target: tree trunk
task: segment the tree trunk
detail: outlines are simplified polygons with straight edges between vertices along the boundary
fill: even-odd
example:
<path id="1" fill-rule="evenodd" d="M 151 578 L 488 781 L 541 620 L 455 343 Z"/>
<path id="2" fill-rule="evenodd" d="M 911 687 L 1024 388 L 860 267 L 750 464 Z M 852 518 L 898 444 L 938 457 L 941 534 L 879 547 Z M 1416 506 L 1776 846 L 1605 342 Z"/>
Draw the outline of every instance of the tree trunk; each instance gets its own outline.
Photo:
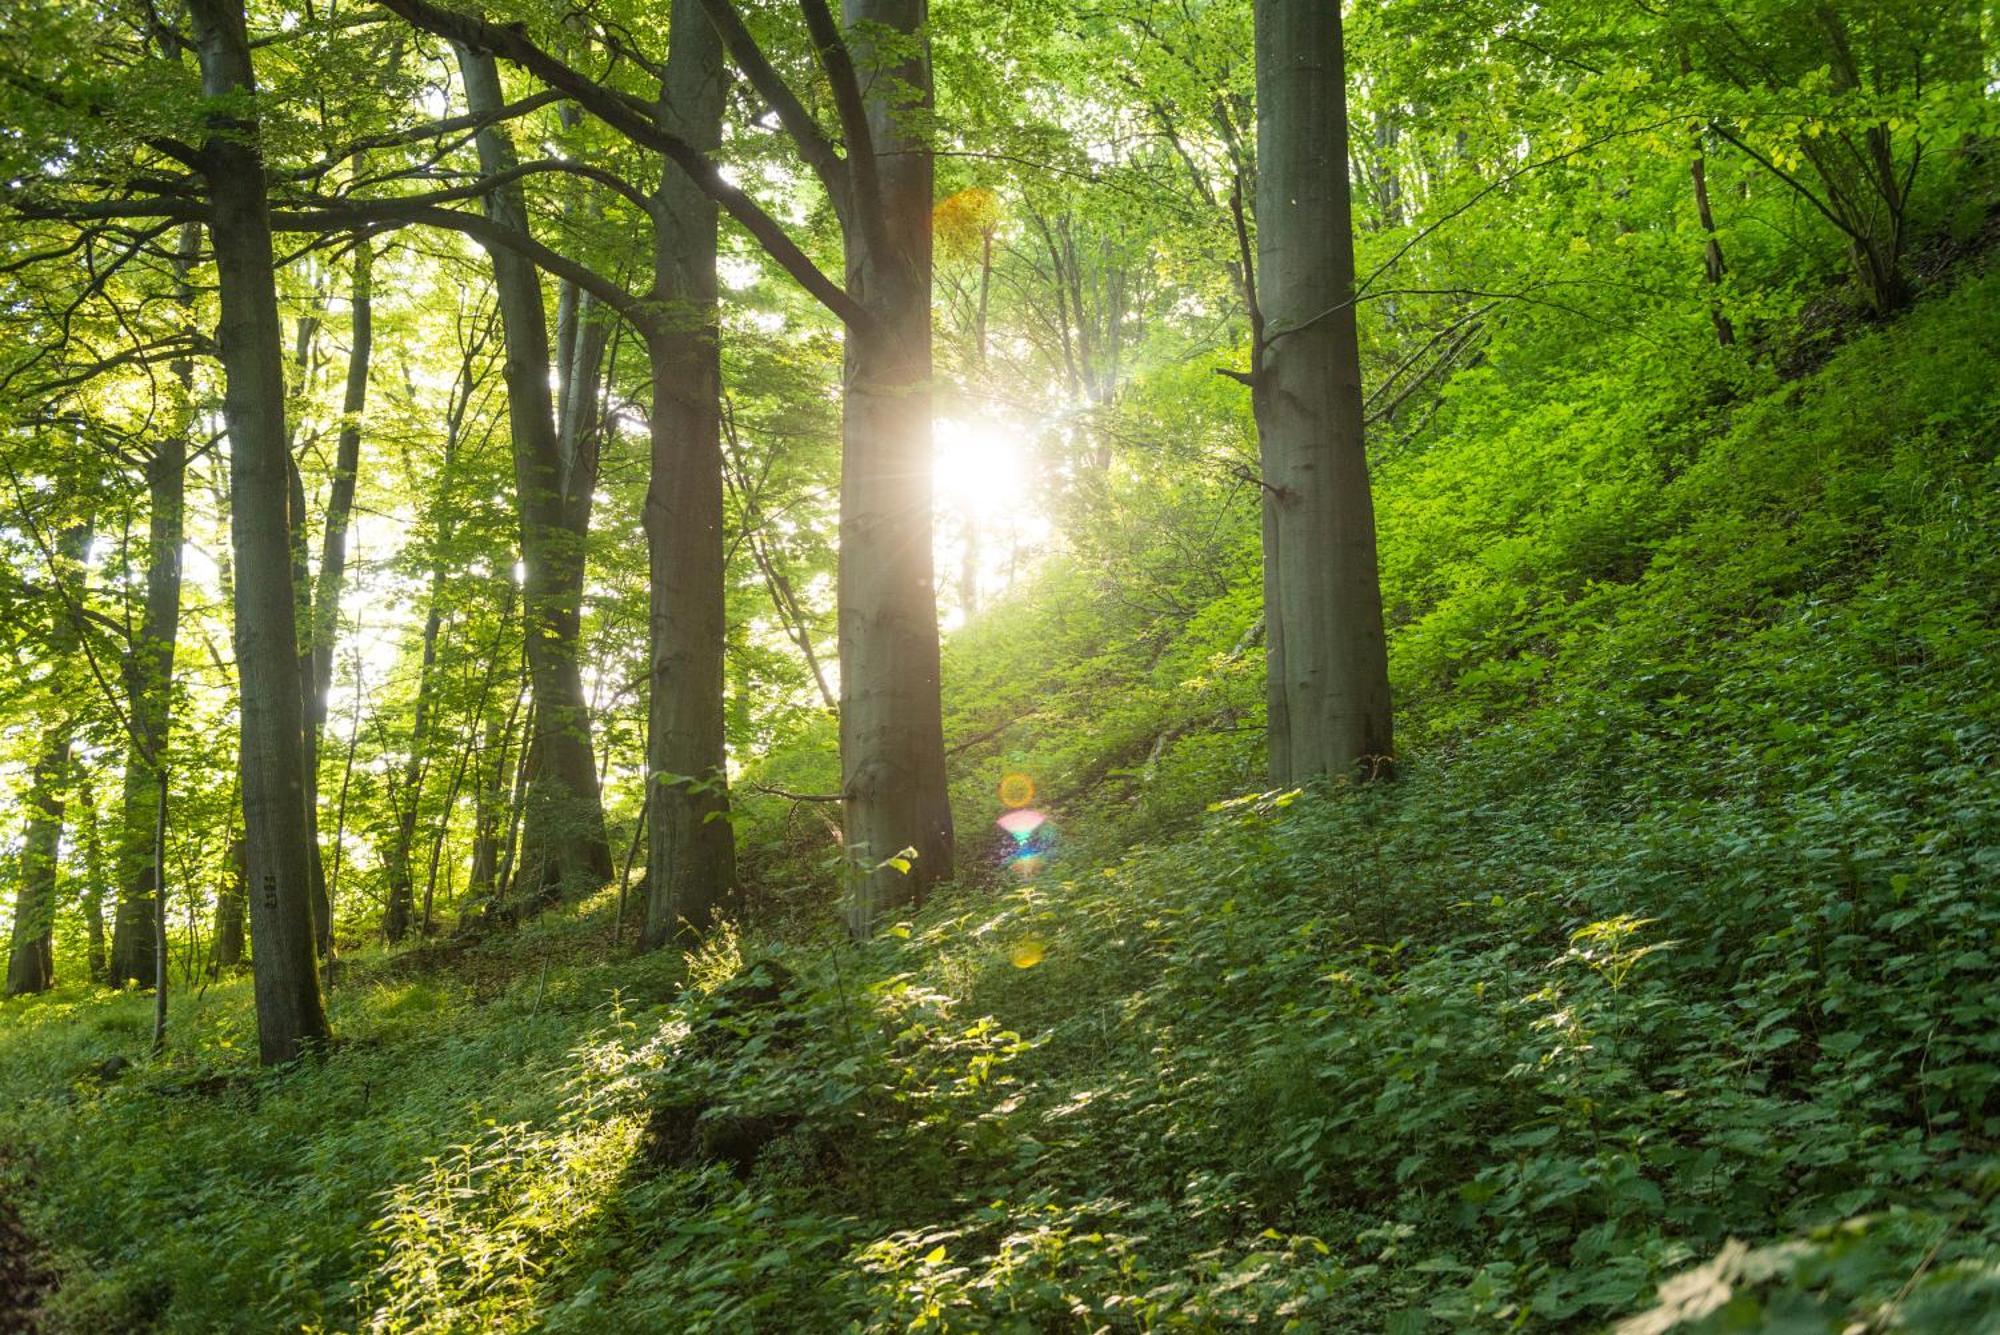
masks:
<path id="1" fill-rule="evenodd" d="M 1380 774 L 1394 751 L 1372 504 L 1363 436 L 1363 406 L 1353 294 L 1354 271 L 1339 0 L 1257 0 L 1255 7 L 1258 106 L 1257 243 L 1262 328 L 1253 380 L 1267 510 L 1265 559 L 1272 705 L 1271 754 L 1273 781 L 1289 785 L 1325 775 Z"/>
<path id="2" fill-rule="evenodd" d="M 284 383 L 271 238 L 257 120 L 242 110 L 255 87 L 242 0 L 191 0 L 205 94 L 238 111 L 216 114 L 203 154 L 220 295 L 219 349 L 226 378 L 224 417 L 231 445 L 231 527 L 235 571 L 234 608 L 244 740 L 243 803 L 260 1054 L 266 1065 L 292 1060 L 329 1037 L 314 955 L 302 685 L 290 561 Z"/>
<path id="3" fill-rule="evenodd" d="M 95 792 L 88 770 L 82 769 L 79 780 L 78 799 L 84 813 L 80 823 L 83 830 L 86 885 L 81 896 L 86 928 L 88 977 L 92 983 L 104 983 L 108 977 L 107 935 L 103 912 L 106 884 Z"/>
<path id="4" fill-rule="evenodd" d="M 930 64 L 920 35 L 926 21 L 927 0 L 844 0 L 843 13 L 863 79 L 880 193 L 879 229 L 850 218 L 845 233 L 847 287 L 871 318 L 866 326 L 848 329 L 846 346 L 839 570 L 840 723 L 850 931 L 866 936 L 883 910 L 921 901 L 927 888 L 952 876 L 953 832 L 945 775 L 933 550 L 931 297 L 933 160 L 923 127 L 907 127 L 906 117 L 922 118 L 932 106 Z M 903 60 L 878 56 L 870 35 L 875 31 L 915 37 Z"/>
<path id="5" fill-rule="evenodd" d="M 344 590 L 348 534 L 355 493 L 372 349 L 372 250 L 365 236 L 355 246 L 350 293 L 351 335 L 340 425 L 337 432 L 334 468 L 327 501 L 319 567 L 310 601 L 306 718 L 311 810 L 317 815 L 318 759 L 328 712 L 334 658 L 338 643 L 340 606 Z M 323 957 L 332 953 L 332 896 L 318 845 L 315 819 L 313 890 L 316 946 Z"/>
<path id="6" fill-rule="evenodd" d="M 43 992 L 54 985 L 53 927 L 57 904 L 58 862 L 64 818 L 64 791 L 72 775 L 71 753 L 77 720 L 66 711 L 44 734 L 41 754 L 33 768 L 26 802 L 28 813 L 19 863 L 20 880 L 15 900 L 6 996 Z M 59 666 L 74 650 L 83 628 L 83 566 L 88 557 L 93 530 L 87 524 L 65 529 L 58 541 L 53 575 L 63 600 L 51 646 Z"/>
<path id="7" fill-rule="evenodd" d="M 231 842 L 229 875 L 217 898 L 212 955 L 212 972 L 228 971 L 241 964 L 245 948 L 244 914 L 246 874 L 245 870 L 246 846 L 241 838 Z"/>
<path id="8" fill-rule="evenodd" d="M 644 514 L 650 564 L 650 694 L 647 747 L 648 890 L 642 946 L 650 950 L 706 931 L 735 894 L 735 846 L 729 811 L 724 743 L 725 554 L 716 263 L 718 208 L 681 170 L 665 163 L 654 202 L 654 297 L 661 305 L 647 339 L 651 371 L 651 475 Z M 663 125 L 706 153 L 719 146 L 725 91 L 721 41 L 698 0 L 675 0 L 670 20 L 672 38 L 658 112 Z"/>
<path id="9" fill-rule="evenodd" d="M 550 386 L 549 336 L 540 280 L 532 263 L 501 247 L 490 252 L 506 351 L 504 377 L 507 385 L 524 569 L 524 624 L 535 703 L 537 767 L 524 818 L 524 864 L 537 873 L 524 898 L 536 901 L 611 880 L 613 870 L 592 749 L 591 724 L 581 679 L 579 650 L 585 534 L 574 527 L 575 509 L 565 478 Z M 493 56 L 456 47 L 471 113 L 496 113 L 504 103 Z M 525 235 L 528 231 L 524 192 L 517 180 L 485 196 L 487 217 Z M 500 127 L 490 124 L 476 135 L 482 170 L 490 175 L 511 169 L 515 150 Z"/>
<path id="10" fill-rule="evenodd" d="M 159 877 L 153 854 L 154 798 L 153 766 L 164 751 L 171 723 L 171 689 L 181 597 L 186 438 L 177 430 L 158 443 L 146 468 L 149 502 L 146 592 L 140 631 L 124 662 L 127 719 L 133 734 L 127 741 L 116 873 L 119 890 L 111 936 L 108 980 L 118 987 L 135 980 L 145 987 L 153 984 L 154 888 Z M 201 231 L 197 224 L 182 227 L 174 266 L 178 300 L 186 312 L 194 298 L 186 277 L 198 253 Z M 172 367 L 185 395 L 192 383 L 192 365 L 179 361 Z"/>
<path id="11" fill-rule="evenodd" d="M 314 621 L 314 599 L 307 529 L 308 508 L 302 474 L 288 446 L 287 457 L 290 544 L 295 614 L 299 619 L 297 642 L 300 647 L 299 679 L 303 693 L 300 716 L 307 721 L 302 738 L 306 815 L 310 837 L 307 851 L 316 953 L 324 960 L 332 955 L 332 911 L 323 851 L 318 835 L 318 780 L 320 732 L 311 722 L 314 712 L 311 640 Z M 301 320 L 298 362 L 302 366 L 307 362 L 311 339 L 306 320 Z"/>
<path id="12" fill-rule="evenodd" d="M 423 782 L 432 702 L 437 641 L 441 626 L 442 572 L 436 572 L 432 581 L 431 598 L 423 633 L 418 685 L 409 751 L 403 769 L 404 802 L 398 818 L 388 864 L 389 894 L 382 927 L 386 938 L 391 944 L 400 941 L 411 925 L 414 912 L 413 877 L 411 862 Z"/>
<path id="13" fill-rule="evenodd" d="M 58 860 L 64 815 L 64 786 L 68 775 L 74 723 L 66 716 L 45 734 L 44 749 L 34 768 L 27 800 L 28 816 L 20 858 L 20 882 L 15 902 L 6 995 L 15 996 L 45 991 L 54 985 L 53 924 L 56 902 Z"/>

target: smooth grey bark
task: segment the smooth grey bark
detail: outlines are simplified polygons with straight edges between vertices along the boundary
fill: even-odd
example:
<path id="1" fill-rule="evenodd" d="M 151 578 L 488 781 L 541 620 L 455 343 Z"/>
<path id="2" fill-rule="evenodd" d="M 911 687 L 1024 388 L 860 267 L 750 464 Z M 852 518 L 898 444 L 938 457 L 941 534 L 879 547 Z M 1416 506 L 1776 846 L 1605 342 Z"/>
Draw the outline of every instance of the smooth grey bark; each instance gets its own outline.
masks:
<path id="1" fill-rule="evenodd" d="M 15 996 L 45 991 L 55 984 L 52 932 L 57 891 L 58 855 L 64 819 L 64 784 L 68 771 L 75 723 L 66 716 L 46 732 L 42 752 L 34 766 L 27 799 L 28 817 L 19 861 L 20 879 L 14 906 L 6 995 Z"/>
<path id="2" fill-rule="evenodd" d="M 608 882 L 613 873 L 579 662 L 585 531 L 575 526 L 579 515 L 587 523 L 589 486 L 583 486 L 581 507 L 565 472 L 552 395 L 548 328 L 540 280 L 533 263 L 497 245 L 490 253 L 506 352 L 503 373 L 507 385 L 523 562 L 523 620 L 534 700 L 536 772 L 524 813 L 523 862 L 534 878 L 517 900 L 540 902 L 565 891 Z M 470 113 L 495 114 L 504 104 L 493 55 L 455 45 Z M 529 234 L 524 192 L 518 179 L 484 196 L 487 218 L 524 236 Z M 515 151 L 503 127 L 491 123 L 475 135 L 482 171 L 493 176 L 515 166 Z"/>
<path id="3" fill-rule="evenodd" d="M 314 951 L 304 740 L 304 701 L 290 560 L 288 464 L 284 415 L 285 388 L 265 178 L 255 114 L 242 111 L 255 86 L 242 0 L 190 0 L 205 94 L 240 110 L 216 115 L 202 151 L 220 296 L 219 346 L 226 380 L 224 416 L 231 446 L 231 528 L 235 572 L 234 607 L 243 736 L 243 805 L 260 1055 L 266 1065 L 292 1060 L 329 1037 Z"/>
<path id="4" fill-rule="evenodd" d="M 706 931 L 735 894 L 735 851 L 727 791 L 724 727 L 725 563 L 717 258 L 718 208 L 681 170 L 663 162 L 661 183 L 654 196 L 654 314 L 645 332 L 651 373 L 650 480 L 644 515 L 649 551 L 649 700 L 645 823 L 649 826 L 647 898 L 641 945 L 650 950 Z M 656 112 L 660 125 L 705 153 L 719 147 L 726 86 L 720 39 L 698 0 L 674 0 L 670 20 L 671 43 Z"/>
<path id="5" fill-rule="evenodd" d="M 229 875 L 217 896 L 214 930 L 211 951 L 211 974 L 236 968 L 242 961 L 246 943 L 244 918 L 245 910 L 246 854 L 244 841 L 239 838 L 231 841 Z"/>
<path id="6" fill-rule="evenodd" d="M 26 796 L 27 818 L 20 857 L 5 992 L 9 996 L 43 992 L 54 985 L 53 926 L 57 903 L 58 860 L 65 813 L 65 790 L 72 774 L 71 752 L 77 724 L 75 716 L 67 710 L 45 730 Z M 59 665 L 75 650 L 77 637 L 82 633 L 82 570 L 93 534 L 88 524 L 66 529 L 56 543 L 54 578 L 64 591 L 51 647 Z"/>
<path id="7" fill-rule="evenodd" d="M 313 891 L 316 948 L 323 957 L 332 954 L 333 906 L 317 836 L 317 786 L 319 753 L 324 737 L 346 571 L 347 541 L 358 477 L 359 456 L 372 353 L 372 247 L 365 236 L 355 246 L 350 291 L 351 329 L 340 425 L 337 432 L 334 466 L 327 499 L 319 568 L 310 594 L 309 641 L 306 647 L 306 717 L 310 815 L 314 816 Z M 303 508 L 300 504 L 299 537 L 303 539 Z"/>
<path id="8" fill-rule="evenodd" d="M 400 941 L 412 924 L 414 913 L 414 884 L 411 862 L 424 778 L 427 770 L 430 723 L 433 707 L 436 648 L 442 622 L 440 599 L 441 576 L 434 576 L 422 639 L 418 685 L 410 742 L 402 773 L 403 798 L 388 859 L 389 891 L 383 922 L 383 934 L 391 944 Z"/>
<path id="9" fill-rule="evenodd" d="M 314 619 L 313 588 L 307 525 L 309 510 L 301 471 L 288 446 L 287 460 L 290 543 L 295 612 L 301 620 L 296 642 L 300 645 L 299 682 L 303 693 L 300 716 L 308 721 L 303 733 L 305 808 L 310 835 L 307 851 L 316 954 L 325 959 L 332 956 L 332 911 L 323 851 L 318 835 L 318 781 L 320 733 L 310 722 L 313 714 L 311 630 Z M 302 368 L 306 362 L 317 319 L 301 319 L 297 360 Z"/>
<path id="10" fill-rule="evenodd" d="M 1288 785 L 1321 776 L 1382 775 L 1393 752 L 1391 715 L 1354 305 L 1354 270 L 1340 0 L 1255 0 L 1258 113 L 1256 362 L 1251 376 L 1264 482 L 1267 647 L 1270 694 L 1270 757 L 1274 782 Z"/>
<path id="11" fill-rule="evenodd" d="M 150 987 L 155 980 L 153 937 L 156 916 L 155 889 L 159 877 L 153 833 L 156 822 L 154 766 L 163 758 L 171 723 L 171 691 L 181 597 L 187 440 L 179 430 L 158 441 L 146 466 L 149 511 L 146 592 L 138 637 L 128 650 L 123 664 L 128 736 L 116 868 L 118 895 L 111 934 L 108 981 L 120 986 L 133 981 Z M 199 252 L 201 227 L 190 223 L 181 229 L 175 262 L 176 300 L 187 313 L 194 296 L 187 277 Z M 192 364 L 180 360 L 171 368 L 185 395 L 192 385 Z"/>
<path id="12" fill-rule="evenodd" d="M 94 983 L 104 983 L 108 976 L 108 944 L 103 912 L 106 880 L 94 785 L 87 768 L 80 768 L 77 799 L 83 813 L 81 820 L 86 884 L 80 897 L 86 925 L 86 961 L 89 980 Z"/>
<path id="13" fill-rule="evenodd" d="M 931 73 L 926 40 L 927 0 L 843 0 L 843 16 L 861 79 L 874 162 L 875 199 L 859 188 L 844 230 L 847 290 L 870 318 L 846 331 L 838 602 L 845 847 L 849 856 L 847 922 L 855 935 L 867 935 L 885 910 L 922 901 L 928 887 L 952 876 L 953 828 L 946 787 L 933 552 L 932 373 L 931 319 L 933 158 L 923 129 L 907 123 L 931 108 Z M 870 38 L 877 31 L 910 43 L 903 59 L 879 57 Z"/>

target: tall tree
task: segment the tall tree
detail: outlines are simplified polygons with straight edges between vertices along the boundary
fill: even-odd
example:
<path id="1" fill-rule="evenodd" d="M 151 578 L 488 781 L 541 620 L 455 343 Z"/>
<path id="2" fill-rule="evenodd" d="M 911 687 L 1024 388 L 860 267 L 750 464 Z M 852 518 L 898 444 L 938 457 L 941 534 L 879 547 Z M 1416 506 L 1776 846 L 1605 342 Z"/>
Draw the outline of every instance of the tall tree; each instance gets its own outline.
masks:
<path id="1" fill-rule="evenodd" d="M 21 848 L 5 994 L 12 996 L 44 991 L 54 985 L 53 925 L 57 903 L 58 859 L 65 814 L 65 794 L 72 772 L 71 752 L 77 725 L 76 714 L 64 706 L 44 733 L 31 775 L 27 801 L 28 818 Z M 62 598 L 66 606 L 58 612 L 49 648 L 58 670 L 83 628 L 75 609 L 81 609 L 81 569 L 88 552 L 92 530 L 80 524 L 66 531 L 57 545 L 55 579 L 73 586 Z"/>
<path id="2" fill-rule="evenodd" d="M 582 481 L 565 462 L 551 391 L 550 343 L 541 280 L 533 262 L 501 245 L 490 251 L 506 352 L 503 373 L 508 390 L 522 556 L 524 622 L 535 703 L 534 776 L 525 814 L 523 866 L 529 871 L 528 895 L 536 898 L 569 886 L 608 882 L 612 870 L 580 664 L 581 594 L 585 560 L 587 505 L 574 500 Z M 456 47 L 470 112 L 477 117 L 497 117 L 505 104 L 492 52 L 461 44 Z M 496 227 L 525 238 L 530 235 L 523 185 L 515 178 L 492 188 L 484 196 L 485 215 Z M 489 122 L 475 136 L 482 170 L 489 177 L 502 176 L 520 165 L 505 127 Z"/>
<path id="3" fill-rule="evenodd" d="M 290 562 L 289 465 L 284 416 L 285 390 L 271 236 L 251 52 L 242 0 L 190 0 L 205 95 L 217 103 L 199 159 L 207 191 L 220 298 L 219 346 L 225 375 L 224 416 L 231 447 L 231 527 L 235 572 L 234 607 L 244 745 L 243 806 L 260 1057 L 267 1065 L 291 1060 L 330 1036 L 315 962 L 305 767 L 303 694 Z"/>
<path id="4" fill-rule="evenodd" d="M 1348 130 L 1339 0 L 1255 0 L 1257 84 L 1256 281 L 1251 295 L 1255 360 L 1251 378 L 1262 465 L 1270 754 L 1273 781 L 1288 785 L 1325 775 L 1380 774 L 1394 753 L 1374 518 L 1365 445 L 1347 149 Z"/>
<path id="5" fill-rule="evenodd" d="M 116 869 L 119 890 L 111 936 L 110 980 L 119 986 L 135 980 L 149 987 L 155 982 L 156 889 L 161 877 L 155 837 L 158 766 L 164 754 L 171 724 L 173 674 L 181 607 L 187 437 L 184 427 L 191 418 L 192 404 L 182 403 L 182 429 L 170 430 L 155 444 L 145 466 L 149 510 L 144 607 L 139 631 L 123 661 L 129 735 Z M 182 225 L 174 263 L 175 298 L 184 322 L 193 320 L 193 292 L 189 274 L 199 254 L 202 230 L 198 223 Z M 173 364 L 174 377 L 185 399 L 192 390 L 192 362 L 182 357 Z"/>
<path id="6" fill-rule="evenodd" d="M 724 740 L 725 583 L 720 359 L 716 271 L 718 216 L 716 205 L 684 171 L 664 161 L 654 197 L 653 310 L 644 327 L 651 372 L 650 482 L 644 511 L 649 553 L 650 618 L 646 820 L 650 826 L 647 906 L 641 944 L 651 948 L 707 927 L 735 889 L 734 836 L 729 820 Z M 661 125 L 704 154 L 720 147 L 725 85 L 721 43 L 698 0 L 673 0 L 669 47 L 656 113 Z"/>

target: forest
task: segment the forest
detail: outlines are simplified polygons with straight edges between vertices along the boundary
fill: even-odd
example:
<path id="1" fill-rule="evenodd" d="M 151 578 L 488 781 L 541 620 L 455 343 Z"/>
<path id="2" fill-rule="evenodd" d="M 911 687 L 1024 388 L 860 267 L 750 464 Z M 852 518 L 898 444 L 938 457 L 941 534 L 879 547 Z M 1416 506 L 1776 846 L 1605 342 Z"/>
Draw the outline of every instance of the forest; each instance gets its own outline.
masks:
<path id="1" fill-rule="evenodd" d="M 6 0 L 0 33 L 0 1332 L 1221 1331 L 2000 1332 L 2000 4 L 1974 0 Z"/>

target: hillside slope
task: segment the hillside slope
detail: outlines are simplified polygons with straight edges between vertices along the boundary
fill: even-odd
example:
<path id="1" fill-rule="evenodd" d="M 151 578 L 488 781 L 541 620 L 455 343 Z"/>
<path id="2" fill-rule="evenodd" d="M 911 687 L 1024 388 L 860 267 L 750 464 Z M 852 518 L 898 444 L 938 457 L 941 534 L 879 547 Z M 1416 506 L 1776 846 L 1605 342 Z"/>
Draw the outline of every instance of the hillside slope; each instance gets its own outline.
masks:
<path id="1" fill-rule="evenodd" d="M 1729 1255 L 1683 1291 L 1715 1330 L 1778 1320 L 1967 1331 L 2000 1322 L 2000 993 L 2000 781 L 1999 560 L 2000 278 L 1970 274 L 1892 327 L 1862 332 L 1794 381 L 1632 358 L 1571 368 L 1528 391 L 1499 363 L 1453 387 L 1439 447 L 1381 462 L 1386 577 L 1409 758 L 1396 786 L 1204 801 L 1251 784 L 1258 668 L 1242 571 L 1166 644 L 1124 634 L 1081 563 L 968 630 L 951 651 L 959 734 L 1018 717 L 1019 730 L 961 753 L 960 813 L 968 830 L 998 817 L 997 782 L 1016 769 L 1040 782 L 1051 826 L 1027 875 L 988 858 L 960 887 L 874 945 L 846 946 L 792 914 L 680 964 L 611 953 L 608 898 L 480 944 L 360 959 L 334 1000 L 339 1050 L 309 1070 L 252 1074 L 246 982 L 228 979 L 174 1006 L 175 1049 L 121 1076 L 90 1065 L 143 1047 L 144 1001 L 68 990 L 0 1013 L 0 1174 L 60 1270 L 55 1329 L 1219 1329 L 1587 1329 L 1649 1309 L 1659 1283 L 1741 1241 L 1778 1250 Z"/>

